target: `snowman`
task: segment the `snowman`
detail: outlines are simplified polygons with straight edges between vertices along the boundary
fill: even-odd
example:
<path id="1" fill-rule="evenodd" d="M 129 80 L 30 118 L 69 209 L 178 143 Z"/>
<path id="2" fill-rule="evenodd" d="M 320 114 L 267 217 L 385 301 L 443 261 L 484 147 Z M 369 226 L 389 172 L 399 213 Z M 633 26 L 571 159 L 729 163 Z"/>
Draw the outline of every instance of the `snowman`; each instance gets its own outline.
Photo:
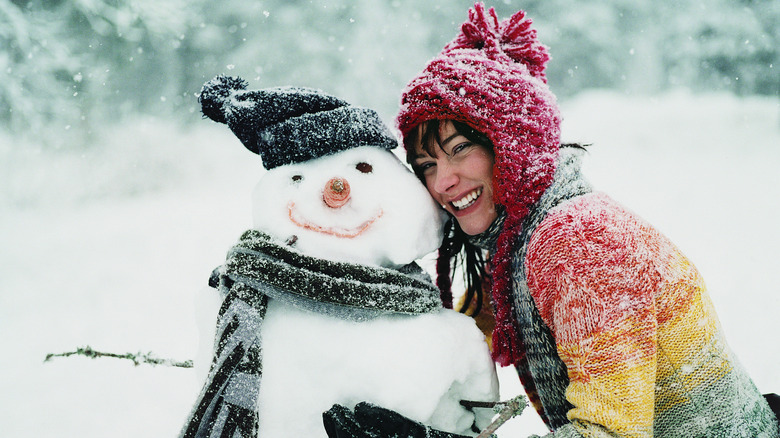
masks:
<path id="1" fill-rule="evenodd" d="M 247 148 L 260 156 L 265 170 L 253 194 L 253 229 L 246 231 L 229 252 L 225 263 L 213 273 L 209 284 L 219 291 L 220 301 L 210 370 L 181 437 L 326 437 L 322 415 L 336 403 L 351 409 L 359 402 L 372 403 L 439 430 L 471 436 L 491 422 L 492 410 L 465 409 L 460 400 L 495 401 L 499 395 L 496 374 L 484 336 L 471 318 L 443 307 L 437 288 L 415 260 L 437 248 L 441 240 L 441 213 L 417 179 L 391 151 L 398 143 L 374 111 L 349 105 L 340 99 L 310 88 L 286 87 L 249 91 L 242 79 L 220 76 L 206 83 L 199 97 L 204 115 L 218 122 L 226 123 Z"/>

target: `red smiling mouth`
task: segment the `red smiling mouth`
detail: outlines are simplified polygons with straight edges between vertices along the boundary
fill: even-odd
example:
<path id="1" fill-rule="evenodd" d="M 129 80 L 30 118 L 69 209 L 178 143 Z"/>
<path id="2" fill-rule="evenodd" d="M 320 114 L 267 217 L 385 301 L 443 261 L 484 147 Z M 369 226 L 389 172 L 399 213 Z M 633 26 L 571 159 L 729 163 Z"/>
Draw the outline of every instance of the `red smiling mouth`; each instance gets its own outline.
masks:
<path id="1" fill-rule="evenodd" d="M 464 210 L 474 204 L 481 195 L 483 191 L 483 188 L 477 188 L 459 199 L 455 201 L 451 201 L 450 204 L 456 211 Z"/>
<path id="2" fill-rule="evenodd" d="M 369 228 L 383 215 L 383 211 L 380 209 L 373 217 L 362 224 L 354 228 L 324 227 L 316 224 L 306 219 L 302 218 L 296 213 L 294 201 L 288 204 L 288 212 L 289 218 L 296 226 L 324 234 L 345 238 L 353 238 L 358 236 L 364 232 Z"/>

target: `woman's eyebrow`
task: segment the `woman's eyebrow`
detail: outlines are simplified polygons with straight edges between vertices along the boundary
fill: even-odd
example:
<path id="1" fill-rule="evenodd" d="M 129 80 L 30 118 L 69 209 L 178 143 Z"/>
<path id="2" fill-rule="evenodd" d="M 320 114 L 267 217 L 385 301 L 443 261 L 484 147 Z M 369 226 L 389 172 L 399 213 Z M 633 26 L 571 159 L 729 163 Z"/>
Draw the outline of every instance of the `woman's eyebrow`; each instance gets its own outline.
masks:
<path id="1" fill-rule="evenodd" d="M 456 132 L 454 133 L 442 141 L 441 142 L 440 144 L 443 146 L 447 144 L 449 142 L 454 138 L 461 135 L 460 133 Z"/>
<path id="2" fill-rule="evenodd" d="M 412 157 L 412 160 L 424 159 L 425 158 L 430 157 L 430 155 L 426 153 L 419 153 L 421 154 L 417 154 Z"/>

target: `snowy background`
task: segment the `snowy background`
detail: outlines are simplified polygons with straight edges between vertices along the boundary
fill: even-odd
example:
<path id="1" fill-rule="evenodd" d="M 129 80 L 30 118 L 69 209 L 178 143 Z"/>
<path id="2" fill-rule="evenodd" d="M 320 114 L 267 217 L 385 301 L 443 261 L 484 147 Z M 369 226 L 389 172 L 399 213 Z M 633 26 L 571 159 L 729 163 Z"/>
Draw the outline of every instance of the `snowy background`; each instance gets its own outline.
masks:
<path id="1" fill-rule="evenodd" d="M 91 159 L 23 157 L 4 151 L 23 167 L 16 170 L 38 185 L 45 201 L 32 208 L 4 208 L 0 223 L 1 256 L 0 355 L 0 423 L 5 437 L 175 436 L 199 388 L 193 369 L 140 366 L 113 359 L 60 358 L 43 364 L 46 353 L 70 351 L 82 345 L 119 353 L 145 351 L 176 359 L 194 358 L 198 348 L 194 296 L 237 238 L 251 223 L 250 193 L 262 167 L 225 128 L 206 121 L 186 132 L 155 120 L 138 120 L 130 127 L 117 130 L 109 141 L 113 153 Z M 594 91 L 563 103 L 567 137 L 593 142 L 585 162 L 592 182 L 648 219 L 669 236 L 692 258 L 704 275 L 730 343 L 763 392 L 780 392 L 780 352 L 775 339 L 780 330 L 780 287 L 777 280 L 780 212 L 780 136 L 777 100 L 764 98 L 737 98 L 724 94 L 692 96 L 684 91 L 646 98 Z M 107 184 L 101 175 L 113 168 L 120 186 L 127 161 L 138 163 L 138 172 L 146 172 L 143 162 L 151 161 L 172 175 L 164 188 L 86 201 L 61 200 L 57 196 L 98 189 L 92 184 Z M 505 427 L 503 437 L 514 427 L 521 436 L 541 430 L 535 415 L 529 411 Z M 511 372 L 505 374 L 503 392 L 507 397 L 521 391 Z M 14 144 L 7 136 L 2 144 Z"/>
<path id="2" fill-rule="evenodd" d="M 132 86 L 175 82 L 179 77 L 199 84 L 218 73 L 249 69 L 250 86 L 283 85 L 270 67 L 297 62 L 290 76 L 290 85 L 313 85 L 379 110 L 391 123 L 400 86 L 453 35 L 469 4 L 409 13 L 407 2 L 379 2 L 385 9 L 337 10 L 339 32 L 317 34 L 335 17 L 300 2 L 283 10 L 266 1 L 256 14 L 284 23 L 311 23 L 279 36 L 281 52 L 300 33 L 307 44 L 334 50 L 321 60 L 293 50 L 287 58 L 262 55 L 257 45 L 234 45 L 231 61 L 202 53 L 203 64 L 154 76 L 139 64 L 151 51 L 164 60 L 178 48 L 152 50 L 127 38 L 132 25 L 112 34 L 115 42 L 88 47 L 126 59 L 123 49 L 132 48 L 136 64 L 97 74 L 98 63 L 76 63 L 71 71 L 78 91 L 54 82 L 43 89 L 25 85 L 21 79 L 47 74 L 40 58 L 64 41 L 36 38 L 35 25 L 46 20 L 31 7 L 7 12 L 20 3 L 0 0 L 0 20 L 29 15 L 30 57 L 0 56 L 0 122 L 0 435 L 7 438 L 28 437 L 176 436 L 201 384 L 193 369 L 144 366 L 114 359 L 59 358 L 44 364 L 45 354 L 70 351 L 81 345 L 119 353 L 142 351 L 181 360 L 195 358 L 199 346 L 194 297 L 242 231 L 251 225 L 250 195 L 263 167 L 224 126 L 201 120 L 194 110 L 193 86 L 168 94 L 140 87 L 154 99 L 115 106 L 111 96 L 128 96 L 111 81 L 140 74 Z M 780 258 L 776 255 L 780 244 L 780 105 L 776 88 L 762 89 L 760 79 L 777 82 L 776 51 L 754 77 L 754 88 L 739 89 L 736 75 L 710 83 L 684 69 L 664 73 L 657 62 L 659 50 L 630 44 L 631 67 L 602 58 L 616 52 L 611 17 L 619 16 L 619 2 L 603 2 L 598 10 L 585 9 L 594 24 L 593 41 L 601 42 L 600 65 L 620 66 L 613 76 L 598 74 L 597 67 L 568 57 L 577 38 L 566 41 L 567 30 L 582 28 L 579 21 L 541 14 L 538 25 L 555 44 L 551 49 L 562 75 L 550 79 L 553 90 L 560 90 L 565 140 L 590 143 L 585 172 L 593 184 L 644 217 L 672 239 L 703 273 L 730 344 L 762 392 L 780 392 L 780 350 L 775 339 L 780 331 Z M 734 33 L 742 46 L 778 47 L 776 37 L 746 39 L 739 36 L 763 26 L 744 17 L 744 10 L 707 19 L 730 25 L 714 27 Z M 187 44 L 200 27 L 204 39 L 221 41 L 213 23 L 191 29 L 171 18 L 161 24 L 147 20 L 146 30 L 190 29 L 179 40 Z M 545 431 L 531 410 L 501 429 L 500 437 L 524 436 Z M 223 22 L 225 33 L 252 41 L 242 20 L 249 14 L 235 2 L 225 2 L 225 11 L 233 7 L 234 30 Z M 39 111 L 17 98 L 19 90 L 58 106 Z M 502 392 L 506 399 L 522 391 L 514 376 L 503 370 Z M 505 15 L 521 7 L 540 7 L 538 1 L 497 3 Z M 390 13 L 404 32 L 372 22 Z M 702 56 L 713 48 L 702 43 L 698 50 L 688 45 L 678 47 Z M 751 2 L 763 7 L 777 17 L 777 2 Z M 151 101 L 173 105 L 168 110 L 153 108 Z M 82 0 L 71 5 L 94 6 L 103 2 Z M 177 2 L 159 2 L 163 14 Z M 343 26 L 359 26 L 360 31 L 342 33 Z M 108 94 L 97 94 L 101 79 Z"/>

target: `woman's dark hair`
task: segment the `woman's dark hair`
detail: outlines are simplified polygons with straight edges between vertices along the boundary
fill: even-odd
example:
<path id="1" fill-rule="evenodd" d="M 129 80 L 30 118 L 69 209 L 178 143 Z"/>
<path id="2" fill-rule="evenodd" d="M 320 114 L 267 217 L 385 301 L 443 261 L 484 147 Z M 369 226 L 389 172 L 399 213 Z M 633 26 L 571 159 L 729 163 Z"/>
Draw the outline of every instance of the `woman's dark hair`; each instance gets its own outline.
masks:
<path id="1" fill-rule="evenodd" d="M 451 290 L 452 278 L 460 265 L 465 273 L 465 283 L 466 289 L 462 304 L 458 311 L 465 314 L 471 307 L 472 302 L 475 302 L 471 315 L 476 317 L 482 309 L 484 285 L 489 285 L 490 281 L 483 250 L 470 242 L 466 233 L 462 231 L 456 220 L 450 217 L 445 226 L 443 242 L 439 249 L 439 258 L 437 262 L 437 283 L 443 295 L 449 297 L 451 308 Z"/>
<path id="2" fill-rule="evenodd" d="M 483 250 L 470 242 L 469 237 L 459 226 L 457 220 L 450 216 L 444 228 L 444 237 L 439 250 L 437 265 L 437 283 L 445 306 L 452 308 L 452 293 L 451 289 L 454 273 L 460 265 L 465 273 L 466 292 L 459 312 L 466 313 L 471 307 L 472 300 L 476 302 L 470 316 L 476 316 L 481 311 L 485 286 L 491 284 L 490 270 L 486 268 L 487 263 Z M 491 154 L 495 154 L 493 144 L 487 136 L 465 123 L 457 121 L 432 119 L 421 124 L 410 132 L 404 139 L 407 162 L 424 185 L 425 180 L 421 170 L 414 165 L 417 154 L 416 145 L 421 145 L 422 149 L 431 156 L 435 156 L 435 148 L 441 148 L 440 128 L 444 122 L 451 122 L 457 132 L 473 143 L 484 146 Z M 577 143 L 564 143 L 559 146 L 583 149 L 588 145 Z"/>

